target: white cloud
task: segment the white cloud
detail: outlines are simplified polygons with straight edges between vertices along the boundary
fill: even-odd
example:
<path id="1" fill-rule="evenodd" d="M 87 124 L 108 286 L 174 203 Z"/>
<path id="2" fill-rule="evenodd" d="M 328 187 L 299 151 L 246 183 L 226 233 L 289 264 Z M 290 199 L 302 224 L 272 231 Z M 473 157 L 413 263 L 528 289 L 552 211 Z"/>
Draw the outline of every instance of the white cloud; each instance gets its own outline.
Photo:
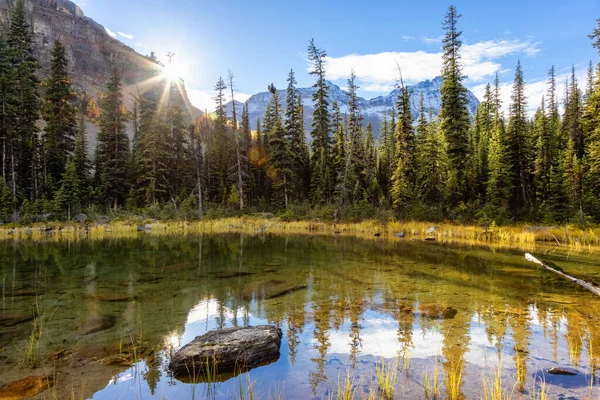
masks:
<path id="1" fill-rule="evenodd" d="M 429 37 L 422 37 L 421 40 L 423 43 L 428 44 L 432 44 L 441 43 L 443 37 L 441 36 L 433 38 Z"/>
<path id="2" fill-rule="evenodd" d="M 348 78 L 351 70 L 355 71 L 360 86 L 366 91 L 382 92 L 382 88 L 392 88 L 398 76 L 397 65 L 401 67 L 404 80 L 411 84 L 440 75 L 442 64 L 442 52 L 429 52 L 420 50 L 413 52 L 385 52 L 374 54 L 351 54 L 339 57 L 327 57 L 327 77 L 332 80 Z M 502 71 L 502 66 L 497 60 L 510 55 L 523 55 L 530 58 L 539 52 L 539 42 L 512 40 L 490 40 L 468 45 L 464 45 L 462 49 L 462 60 L 465 73 L 471 82 L 479 82 L 493 77 L 495 73 Z"/>
<path id="3" fill-rule="evenodd" d="M 202 111 L 207 110 L 210 112 L 214 111 L 215 107 L 215 102 L 214 98 L 215 94 L 214 91 L 201 90 L 193 89 L 187 89 L 189 99 L 193 105 Z M 244 102 L 252 96 L 246 93 L 236 92 L 235 97 L 236 102 Z M 228 96 L 227 101 L 230 101 L 230 96 Z"/>
<path id="4" fill-rule="evenodd" d="M 118 37 L 116 36 L 118 35 L 109 29 L 110 28 L 105 27 L 105 29 L 108 35 L 114 38 Z"/>
<path id="5" fill-rule="evenodd" d="M 531 117 L 541 105 L 542 97 L 547 95 L 548 88 L 547 81 L 547 77 L 540 78 L 525 82 L 525 93 L 527 101 L 527 111 Z M 500 94 L 503 112 L 508 116 L 508 111 L 511 100 L 513 82 L 511 81 L 500 84 Z M 564 98 L 564 91 L 565 81 L 571 78 L 571 71 L 560 75 L 556 75 L 557 99 L 561 108 Z M 575 76 L 578 82 L 579 87 L 584 90 L 587 70 L 584 68 L 575 71 Z M 476 95 L 478 99 L 482 100 L 486 84 L 481 84 L 471 88 L 472 92 Z M 512 73 L 511 78 L 515 75 Z"/>
<path id="6" fill-rule="evenodd" d="M 124 33 L 119 31 L 118 34 L 122 37 L 130 40 L 133 39 L 134 36 L 131 34 Z"/>

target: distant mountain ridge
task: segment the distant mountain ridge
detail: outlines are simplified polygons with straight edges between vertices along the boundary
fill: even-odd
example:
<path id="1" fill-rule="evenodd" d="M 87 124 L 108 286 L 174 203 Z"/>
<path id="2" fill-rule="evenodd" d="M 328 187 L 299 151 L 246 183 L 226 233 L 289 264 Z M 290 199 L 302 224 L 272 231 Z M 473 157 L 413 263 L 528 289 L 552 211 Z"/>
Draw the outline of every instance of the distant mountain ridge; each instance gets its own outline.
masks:
<path id="1" fill-rule="evenodd" d="M 427 110 L 431 109 L 436 117 L 439 113 L 441 105 L 440 91 L 443 78 L 439 77 L 421 82 L 415 85 L 409 86 L 411 93 L 411 109 L 414 120 L 418 117 L 419 100 L 422 93 L 424 97 L 424 105 Z M 376 134 L 378 134 L 384 113 L 390 113 L 395 104 L 400 89 L 395 89 L 385 96 L 379 96 L 369 100 L 359 97 L 358 102 L 364 121 L 365 127 L 368 122 L 372 123 Z M 262 120 L 271 97 L 270 93 L 266 91 L 253 95 L 247 100 L 250 119 L 253 129 L 258 118 Z M 348 109 L 348 93 L 335 84 L 328 81 L 330 103 L 337 101 L 343 114 Z M 298 90 L 301 95 L 305 110 L 305 123 L 307 130 L 312 120 L 313 106 L 312 94 L 316 90 L 313 88 L 299 88 Z M 472 118 L 480 101 L 470 90 L 468 94 L 469 103 L 468 107 Z M 286 90 L 279 90 L 280 101 L 285 106 Z M 236 101 L 236 114 L 241 114 L 244 103 Z M 228 114 L 232 113 L 232 104 L 230 100 L 226 106 Z"/>

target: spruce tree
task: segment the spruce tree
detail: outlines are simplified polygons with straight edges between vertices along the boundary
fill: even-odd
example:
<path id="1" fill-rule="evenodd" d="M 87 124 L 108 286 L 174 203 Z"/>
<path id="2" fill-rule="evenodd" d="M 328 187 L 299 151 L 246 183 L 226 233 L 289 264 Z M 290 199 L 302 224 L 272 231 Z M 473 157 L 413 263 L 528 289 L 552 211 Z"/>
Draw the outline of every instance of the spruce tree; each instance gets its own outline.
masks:
<path id="1" fill-rule="evenodd" d="M 355 75 L 353 70 L 348 81 L 348 121 L 347 134 L 348 146 L 346 164 L 344 168 L 344 176 L 340 183 L 342 185 L 337 189 L 340 196 L 340 203 L 358 201 L 367 197 L 368 183 L 365 173 L 366 165 L 366 159 L 362 129 L 362 125 L 363 119 L 359 109 L 357 91 L 359 87 L 355 83 Z"/>
<path id="2" fill-rule="evenodd" d="M 17 198 L 18 192 L 31 201 L 38 195 L 39 173 L 40 168 L 36 152 L 38 148 L 37 137 L 38 130 L 37 123 L 39 116 L 39 100 L 37 91 L 38 81 L 36 74 L 38 63 L 34 55 L 31 29 L 27 22 L 23 0 L 18 0 L 13 12 L 9 34 L 8 43 L 9 48 L 8 57 L 12 70 L 10 85 L 14 100 L 14 104 L 11 108 L 10 117 L 11 132 L 8 136 L 7 156 L 10 160 L 11 189 L 13 194 L 14 210 L 16 214 Z"/>
<path id="3" fill-rule="evenodd" d="M 296 81 L 294 71 L 290 70 L 288 77 L 288 86 L 286 92 L 285 127 L 286 139 L 290 145 L 290 154 L 292 158 L 290 165 L 292 182 L 290 182 L 290 187 L 293 188 L 294 197 L 297 199 L 302 199 L 304 194 L 306 163 L 305 165 L 306 145 L 304 134 L 303 107 L 299 97 L 300 95 L 296 87 Z"/>
<path id="4" fill-rule="evenodd" d="M 268 134 L 268 158 L 270 177 L 272 181 L 273 193 L 274 197 L 273 200 L 274 204 L 283 204 L 286 208 L 288 207 L 292 186 L 294 179 L 292 168 L 293 162 L 293 155 L 291 154 L 290 139 L 283 124 L 280 112 L 281 107 L 279 103 L 279 97 L 277 89 L 272 83 L 269 87 L 272 97 L 271 101 L 272 109 L 278 111 L 271 115 L 272 121 L 272 125 L 271 130 Z"/>
<path id="5" fill-rule="evenodd" d="M 446 194 L 447 167 L 446 150 L 446 145 L 439 128 L 439 122 L 433 119 L 432 112 L 430 112 L 429 120 L 426 124 L 424 128 L 420 151 L 419 152 L 421 158 L 418 171 L 418 193 L 420 201 L 427 206 L 443 208 Z"/>
<path id="6" fill-rule="evenodd" d="M 125 129 L 125 123 L 127 116 L 122 97 L 122 86 L 120 72 L 116 66 L 112 66 L 105 92 L 101 101 L 100 130 L 97 137 L 98 143 L 96 162 L 96 172 L 102 193 L 106 204 L 116 209 L 120 205 L 124 205 L 129 191 L 128 182 L 128 172 L 129 144 Z"/>
<path id="7" fill-rule="evenodd" d="M 72 160 L 75 165 L 75 169 L 78 175 L 78 181 L 80 185 L 79 191 L 81 195 L 82 204 L 86 204 L 88 199 L 86 195 L 90 181 L 90 174 L 91 166 L 88 157 L 86 130 L 86 117 L 89 98 L 85 92 L 80 97 L 77 113 L 78 111 L 78 126 L 75 141 L 74 151 Z"/>
<path id="8" fill-rule="evenodd" d="M 69 159 L 65 166 L 65 170 L 60 180 L 61 184 L 55 195 L 54 201 L 59 209 L 67 211 L 67 219 L 71 221 L 71 216 L 73 212 L 80 204 L 81 199 L 80 194 L 80 182 L 79 182 L 75 164 L 72 159 Z"/>
<path id="9" fill-rule="evenodd" d="M 517 65 L 511 98 L 510 117 L 508 127 L 506 132 L 507 156 L 507 164 L 504 165 L 510 170 L 510 175 L 511 179 L 509 187 L 511 193 L 510 210 L 517 218 L 521 218 L 525 216 L 529 210 L 526 209 L 531 205 L 531 173 L 528 156 L 529 151 L 528 144 L 528 133 L 527 104 L 525 94 L 525 84 L 520 60 Z"/>
<path id="10" fill-rule="evenodd" d="M 336 189 L 337 192 L 341 189 L 344 178 L 344 174 L 346 163 L 346 147 L 347 143 L 343 120 L 337 100 L 333 102 L 332 126 L 334 130 L 332 152 L 332 167 Z M 339 197 L 340 193 L 337 193 Z"/>
<path id="11" fill-rule="evenodd" d="M 168 172 L 168 144 L 172 141 L 168 136 L 168 121 L 164 111 L 159 109 L 160 96 L 163 91 L 161 85 L 157 86 L 143 95 L 139 100 L 139 139 L 136 172 L 136 185 L 139 195 L 145 206 L 152 206 L 167 199 L 169 181 Z"/>
<path id="12" fill-rule="evenodd" d="M 331 172 L 330 125 L 329 102 L 328 93 L 329 87 L 325 78 L 325 58 L 327 54 L 323 49 L 317 48 L 313 39 L 311 39 L 308 49 L 308 57 L 313 66 L 309 74 L 317 78 L 313 87 L 315 91 L 313 95 L 314 108 L 310 134 L 313 139 L 312 144 L 311 173 L 311 198 L 314 203 L 324 203 L 331 188 L 330 177 Z"/>
<path id="13" fill-rule="evenodd" d="M 55 182 L 59 182 L 65 169 L 67 159 L 71 156 L 74 149 L 75 138 L 77 134 L 77 115 L 75 103 L 75 96 L 71 86 L 71 82 L 68 72 L 68 63 L 66 49 L 60 41 L 56 41 L 52 51 L 52 55 L 50 76 L 47 81 L 45 98 L 44 117 L 46 124 L 44 135 L 45 165 L 45 171 L 48 178 Z"/>
<path id="14" fill-rule="evenodd" d="M 225 90 L 228 88 L 222 78 L 219 78 L 215 87 L 216 95 L 214 98 L 216 106 L 214 122 L 214 133 L 211 137 L 208 147 L 209 151 L 208 157 L 209 169 L 208 191 L 210 200 L 220 204 L 225 203 L 228 197 L 228 192 L 231 186 L 231 182 L 229 174 L 230 166 L 230 152 L 233 147 L 231 142 L 231 138 L 227 133 L 227 120 L 225 108 Z"/>
<path id="15" fill-rule="evenodd" d="M 409 90 L 400 77 L 399 88 L 399 92 L 396 105 L 398 119 L 395 132 L 396 146 L 396 154 L 395 169 L 392 178 L 391 198 L 394 210 L 400 215 L 404 214 L 409 203 L 415 199 L 414 194 L 415 174 L 416 170 L 415 159 L 415 134 L 412 119 Z"/>
<path id="16" fill-rule="evenodd" d="M 469 119 L 467 90 L 463 84 L 464 77 L 460 60 L 460 49 L 462 45 L 460 38 L 462 33 L 457 28 L 458 19 L 461 17 L 454 6 L 450 6 L 446 15 L 443 25 L 445 32 L 443 40 L 443 60 L 442 75 L 443 81 L 440 91 L 441 98 L 440 121 L 440 128 L 448 144 L 449 172 L 451 198 L 451 205 L 456 207 L 459 203 L 467 201 L 467 184 L 466 169 L 469 141 L 468 137 L 470 121 Z"/>

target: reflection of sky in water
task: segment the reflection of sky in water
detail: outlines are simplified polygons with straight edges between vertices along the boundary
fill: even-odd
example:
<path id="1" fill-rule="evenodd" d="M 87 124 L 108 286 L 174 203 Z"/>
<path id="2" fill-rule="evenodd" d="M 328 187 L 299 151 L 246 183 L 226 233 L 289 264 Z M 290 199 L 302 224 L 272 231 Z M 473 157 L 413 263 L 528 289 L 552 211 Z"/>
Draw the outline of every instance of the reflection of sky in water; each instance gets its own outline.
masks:
<path id="1" fill-rule="evenodd" d="M 295 367 L 291 369 L 286 324 L 282 326 L 284 333 L 281 349 L 281 358 L 275 363 L 262 367 L 215 385 L 210 389 L 204 384 L 193 385 L 180 382 L 169 377 L 166 368 L 165 353 L 160 369 L 161 377 L 153 397 L 143 376 L 148 368 L 144 360 L 110 380 L 106 388 L 95 395 L 93 399 L 140 398 L 180 399 L 187 398 L 206 398 L 209 394 L 206 390 L 211 390 L 219 397 L 239 396 L 240 390 L 246 390 L 250 382 L 254 382 L 255 393 L 275 393 L 286 387 L 291 391 L 303 391 L 308 394 L 308 372 L 314 369 L 314 361 L 318 354 L 318 343 L 313 334 L 315 327 L 313 322 L 307 322 L 301 335 Z M 166 344 L 171 343 L 174 350 L 188 343 L 196 337 L 219 327 L 219 321 L 224 318 L 223 327 L 234 326 L 234 320 L 241 326 L 245 316 L 250 325 L 261 325 L 269 322 L 239 308 L 235 311 L 225 306 L 221 307 L 215 299 L 203 300 L 189 312 L 183 334 L 173 333 L 164 339 Z M 369 360 L 370 365 L 382 357 L 393 358 L 401 354 L 402 346 L 398 339 L 399 324 L 391 315 L 367 308 L 362 314 L 359 322 L 361 343 L 358 349 L 358 356 Z M 469 324 L 469 346 L 463 358 L 471 368 L 483 368 L 498 365 L 497 338 L 489 340 L 485 325 L 481 320 L 481 315 L 474 313 Z M 440 321 L 435 320 L 425 323 L 416 317 L 413 322 L 409 355 L 412 360 L 430 360 L 440 357 L 445 342 Z M 352 351 L 351 336 L 352 324 L 347 321 L 337 329 L 331 329 L 327 332 L 329 340 L 326 365 L 337 369 L 337 374 L 344 373 L 349 364 L 348 357 Z M 544 336 L 544 327 L 540 324 L 535 306 L 530 306 L 527 316 L 533 352 L 531 356 L 532 371 L 547 366 L 554 345 Z M 510 326 L 502 343 L 503 369 L 513 370 L 514 343 Z M 568 363 L 567 346 L 564 337 L 566 320 L 560 320 L 559 362 Z M 255 307 L 256 303 L 251 303 L 250 308 Z"/>

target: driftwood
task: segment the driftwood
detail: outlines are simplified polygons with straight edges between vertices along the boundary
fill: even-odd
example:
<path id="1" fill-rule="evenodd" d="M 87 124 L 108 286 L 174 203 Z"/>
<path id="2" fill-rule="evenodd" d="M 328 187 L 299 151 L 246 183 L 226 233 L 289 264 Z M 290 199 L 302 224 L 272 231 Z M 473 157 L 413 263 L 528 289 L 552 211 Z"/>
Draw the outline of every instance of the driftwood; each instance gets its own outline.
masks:
<path id="1" fill-rule="evenodd" d="M 537 264 L 543 267 L 547 270 L 554 273 L 559 275 L 579 285 L 593 293 L 600 296 L 600 288 L 590 283 L 580 279 L 576 278 L 554 268 L 553 268 L 539 260 L 529 253 L 525 253 L 525 258 L 526 260 Z"/>

